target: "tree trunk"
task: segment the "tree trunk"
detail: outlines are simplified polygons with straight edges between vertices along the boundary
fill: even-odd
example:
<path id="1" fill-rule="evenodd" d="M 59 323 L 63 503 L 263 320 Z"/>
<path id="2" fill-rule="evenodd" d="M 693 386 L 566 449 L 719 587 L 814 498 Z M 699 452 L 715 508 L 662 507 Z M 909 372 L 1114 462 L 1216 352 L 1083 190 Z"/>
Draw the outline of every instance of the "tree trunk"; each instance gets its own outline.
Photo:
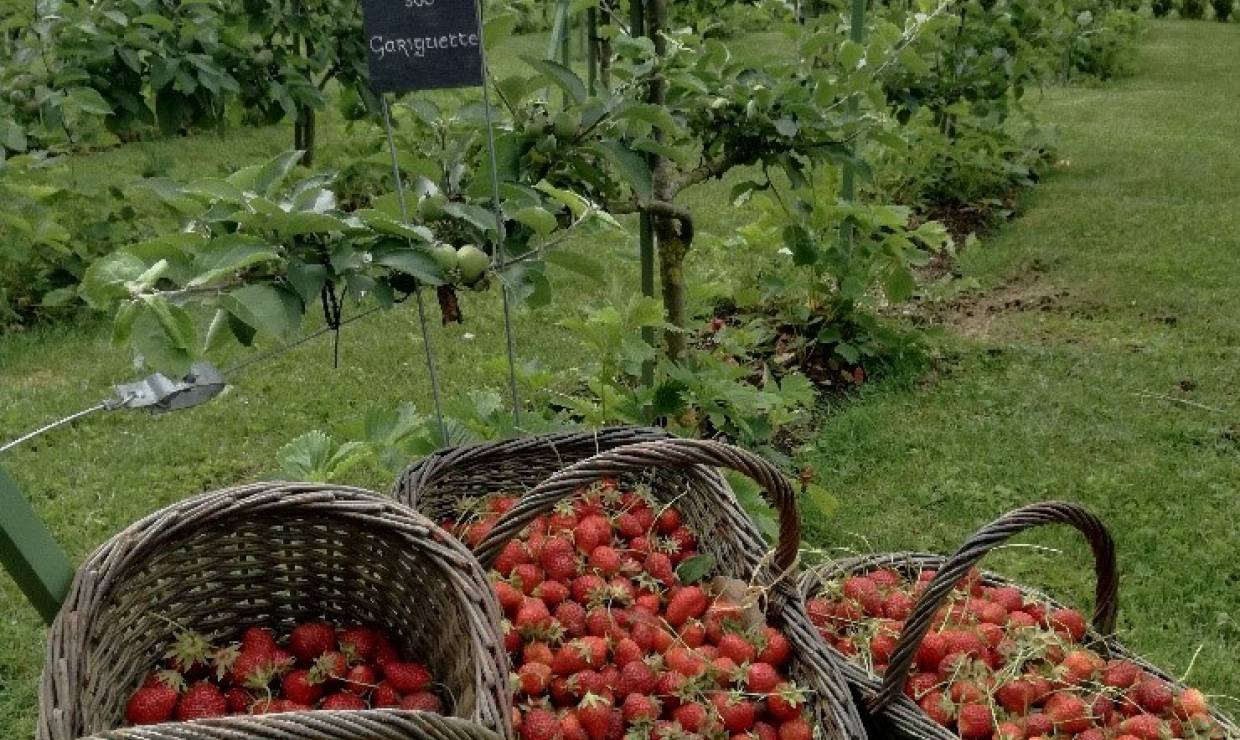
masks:
<path id="1" fill-rule="evenodd" d="M 611 83 L 611 74 L 612 52 L 611 41 L 606 33 L 597 33 L 598 38 L 596 39 L 598 59 L 599 79 L 603 89 L 610 89 Z M 615 0 L 603 0 L 602 11 L 599 16 L 596 32 L 601 31 L 607 26 L 611 25 L 612 15 L 615 11 Z"/>

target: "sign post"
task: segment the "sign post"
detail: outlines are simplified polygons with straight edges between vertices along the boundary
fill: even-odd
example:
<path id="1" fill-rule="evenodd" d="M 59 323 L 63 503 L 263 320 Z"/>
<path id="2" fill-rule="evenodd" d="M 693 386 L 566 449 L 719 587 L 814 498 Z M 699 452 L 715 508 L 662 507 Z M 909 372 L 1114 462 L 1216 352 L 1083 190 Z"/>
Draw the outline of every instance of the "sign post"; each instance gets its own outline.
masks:
<path id="1" fill-rule="evenodd" d="M 23 593 L 47 624 L 51 624 L 59 610 L 72 582 L 74 571 L 67 556 L 59 546 L 18 489 L 17 484 L 0 468 L 0 563 L 11 575 Z"/>
<path id="2" fill-rule="evenodd" d="M 490 94 L 486 79 L 485 43 L 480 0 L 362 0 L 363 27 L 367 42 L 371 87 L 380 99 L 402 218 L 407 224 L 409 217 L 393 134 L 386 93 L 482 86 L 485 112 L 497 244 L 493 261 L 504 263 L 506 239 L 500 197 Z M 508 354 L 510 386 L 515 426 L 520 427 L 520 406 L 516 381 L 514 332 L 512 328 L 509 285 L 503 283 L 503 311 Z M 420 292 L 416 295 L 436 407 L 445 444 L 447 437 L 441 409 L 430 338 L 426 331 L 425 313 Z"/>

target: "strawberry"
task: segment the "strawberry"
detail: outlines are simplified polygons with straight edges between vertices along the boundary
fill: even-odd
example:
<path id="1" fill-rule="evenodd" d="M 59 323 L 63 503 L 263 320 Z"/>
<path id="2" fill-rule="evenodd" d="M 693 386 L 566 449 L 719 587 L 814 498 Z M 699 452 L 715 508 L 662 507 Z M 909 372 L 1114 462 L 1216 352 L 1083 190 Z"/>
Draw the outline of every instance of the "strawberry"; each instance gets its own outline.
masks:
<path id="1" fill-rule="evenodd" d="M 617 516 L 615 520 L 615 527 L 618 533 L 623 537 L 630 540 L 640 537 L 646 532 L 639 517 L 631 512 L 626 512 Z"/>
<path id="2" fill-rule="evenodd" d="M 244 714 L 248 713 L 249 708 L 253 702 L 253 697 L 248 691 L 238 688 L 233 688 L 225 691 L 225 697 L 230 714 Z"/>
<path id="3" fill-rule="evenodd" d="M 553 580 L 544 580 L 535 592 L 536 597 L 540 599 L 547 604 L 549 608 L 555 607 L 569 599 L 570 595 L 569 587 L 562 582 Z"/>
<path id="4" fill-rule="evenodd" d="M 520 667 L 516 674 L 517 684 L 521 692 L 530 697 L 538 697 L 543 695 L 548 688 L 552 675 L 551 667 L 542 663 L 526 663 Z"/>
<path id="5" fill-rule="evenodd" d="M 1000 723 L 996 729 L 994 736 L 994 740 L 1022 740 L 1026 737 L 1024 728 L 1014 722 L 1009 721 Z"/>
<path id="6" fill-rule="evenodd" d="M 643 660 L 645 654 L 641 647 L 630 637 L 622 639 L 615 644 L 612 650 L 612 660 L 616 665 L 622 669 L 629 663 Z"/>
<path id="7" fill-rule="evenodd" d="M 538 566 L 531 563 L 525 563 L 512 568 L 512 581 L 526 596 L 532 595 L 541 584 L 545 577 L 544 571 Z"/>
<path id="8" fill-rule="evenodd" d="M 241 651 L 263 650 L 269 652 L 276 650 L 277 644 L 273 630 L 257 627 L 249 627 L 243 633 L 241 644 Z"/>
<path id="9" fill-rule="evenodd" d="M 1018 588 L 1008 586 L 987 589 L 986 594 L 990 601 L 1000 605 L 1008 612 L 1013 612 L 1021 610 L 1024 607 L 1023 596 Z"/>
<path id="10" fill-rule="evenodd" d="M 1000 705 L 1007 711 L 1016 715 L 1025 715 L 1034 704 L 1036 699 L 1034 686 L 1028 681 L 1017 679 L 999 686 L 996 692 L 996 697 Z"/>
<path id="11" fill-rule="evenodd" d="M 601 545 L 610 545 L 612 536 L 611 526 L 607 519 L 600 515 L 592 514 L 584 517 L 577 525 L 573 532 L 574 541 L 578 550 L 584 554 L 588 554 Z"/>
<path id="12" fill-rule="evenodd" d="M 360 697 L 354 694 L 346 692 L 339 692 L 326 697 L 321 704 L 321 709 L 326 710 L 363 710 L 368 708 L 366 702 Z"/>
<path id="13" fill-rule="evenodd" d="M 738 634 L 733 633 L 724 635 L 718 642 L 720 654 L 733 660 L 738 664 L 752 662 L 756 656 L 757 652 L 753 646 L 745 638 Z"/>
<path id="14" fill-rule="evenodd" d="M 688 619 L 700 617 L 705 613 L 709 605 L 709 601 L 704 591 L 699 586 L 688 586 L 677 591 L 670 599 L 665 612 L 665 620 L 674 627 L 679 627 Z"/>
<path id="15" fill-rule="evenodd" d="M 417 692 L 422 690 L 431 682 L 431 673 L 420 663 L 394 661 L 388 663 L 381 668 L 385 678 L 395 689 L 403 694 Z"/>
<path id="16" fill-rule="evenodd" d="M 542 663 L 551 667 L 554 655 L 554 652 L 546 642 L 538 641 L 526 643 L 523 649 L 521 658 L 523 663 Z"/>
<path id="17" fill-rule="evenodd" d="M 669 556 L 661 552 L 654 552 L 647 555 L 643 563 L 644 570 L 654 579 L 665 587 L 671 587 L 678 582 L 674 567 Z"/>
<path id="18" fill-rule="evenodd" d="M 581 604 L 575 601 L 565 601 L 557 606 L 554 613 L 554 618 L 562 626 L 565 636 L 569 638 L 581 637 L 586 634 L 587 624 L 586 625 L 587 611 Z"/>
<path id="19" fill-rule="evenodd" d="M 1028 738 L 1043 736 L 1050 737 L 1054 732 L 1054 724 L 1049 715 L 1041 713 L 1028 715 L 1024 719 L 1025 733 Z"/>
<path id="20" fill-rule="evenodd" d="M 1078 733 L 1088 729 L 1091 723 L 1089 708 L 1081 698 L 1072 694 L 1058 693 L 1053 695 L 1046 702 L 1045 711 L 1052 721 L 1057 731 L 1068 733 Z"/>
<path id="21" fill-rule="evenodd" d="M 228 704 L 226 699 L 217 687 L 207 681 L 201 681 L 190 687 L 180 698 L 176 705 L 175 716 L 178 721 L 185 721 L 224 716 L 228 713 Z"/>
<path id="22" fill-rule="evenodd" d="M 702 705 L 694 703 L 684 703 L 672 711 L 672 719 L 687 733 L 704 734 L 703 732 L 710 724 L 706 709 Z"/>
<path id="23" fill-rule="evenodd" d="M 288 650 L 304 665 L 310 665 L 319 655 L 337 648 L 336 632 L 333 626 L 324 622 L 298 624 L 291 632 L 288 642 Z"/>
<path id="24" fill-rule="evenodd" d="M 936 674 L 932 673 L 915 673 L 905 683 L 904 693 L 911 699 L 918 700 L 925 694 L 939 686 L 939 680 Z"/>
<path id="25" fill-rule="evenodd" d="M 542 632 L 546 632 L 551 626 L 551 617 L 547 605 L 538 599 L 527 597 L 522 603 L 514 619 L 514 625 L 518 632 L 524 635 L 535 635 Z"/>
<path id="26" fill-rule="evenodd" d="M 778 731 L 778 740 L 811 740 L 812 736 L 812 730 L 808 722 L 802 717 L 797 717 L 780 724 Z M 761 732 L 758 737 L 761 738 Z"/>
<path id="27" fill-rule="evenodd" d="M 901 591 L 894 591 L 887 596 L 883 601 L 880 609 L 883 616 L 891 619 L 902 620 L 907 619 L 915 605 L 915 600 L 908 594 Z"/>
<path id="28" fill-rule="evenodd" d="M 636 693 L 631 693 L 625 699 L 622 706 L 622 715 L 625 721 L 630 724 L 645 723 L 651 723 L 659 718 L 661 710 L 658 700 L 644 694 Z"/>
<path id="29" fill-rule="evenodd" d="M 1085 620 L 1080 613 L 1072 609 L 1059 609 L 1050 613 L 1048 617 L 1048 623 L 1055 631 L 1063 634 L 1073 642 L 1080 642 L 1085 636 L 1087 629 Z"/>
<path id="30" fill-rule="evenodd" d="M 950 725 L 954 717 L 954 709 L 951 703 L 943 693 L 936 690 L 928 693 L 922 697 L 918 704 L 922 711 L 933 721 L 942 726 L 946 727 Z"/>
<path id="31" fill-rule="evenodd" d="M 314 661 L 311 672 L 319 682 L 325 682 L 329 680 L 343 680 L 349 672 L 347 657 L 341 652 L 333 650 L 322 654 Z"/>
<path id="32" fill-rule="evenodd" d="M 574 712 L 567 712 L 559 717 L 559 737 L 562 740 L 589 740 L 588 736 Z"/>
<path id="33" fill-rule="evenodd" d="M 948 651 L 946 638 L 940 633 L 928 633 L 923 640 L 916 653 L 916 663 L 919 668 L 926 671 L 936 671 Z"/>
<path id="34" fill-rule="evenodd" d="M 596 574 L 587 574 L 576 577 L 573 581 L 570 588 L 573 600 L 584 605 L 589 605 L 606 597 L 607 589 L 607 582 Z"/>
<path id="35" fill-rule="evenodd" d="M 401 699 L 401 695 L 392 684 L 385 680 L 380 682 L 375 688 L 371 703 L 376 708 L 392 707 L 399 706 Z"/>
<path id="36" fill-rule="evenodd" d="M 962 738 L 990 738 L 994 728 L 994 720 L 989 707 L 974 703 L 966 703 L 959 707 L 957 721 L 957 729 Z"/>
<path id="37" fill-rule="evenodd" d="M 1146 677 L 1137 684 L 1135 692 L 1135 699 L 1140 706 L 1151 714 L 1160 715 L 1173 705 L 1174 695 L 1170 686 L 1165 682 L 1153 677 Z"/>
<path id="38" fill-rule="evenodd" d="M 605 740 L 611 724 L 612 702 L 608 699 L 593 693 L 587 693 L 583 698 L 578 706 L 576 713 L 579 722 L 591 740 Z"/>
<path id="39" fill-rule="evenodd" d="M 534 708 L 524 713 L 521 719 L 518 732 L 521 740 L 555 740 L 559 733 L 559 721 L 553 713 L 544 709 Z"/>
<path id="40" fill-rule="evenodd" d="M 401 709 L 416 711 L 425 711 L 437 713 L 442 713 L 443 709 L 442 703 L 438 696 L 432 692 L 428 691 L 421 691 L 406 696 L 401 700 L 400 705 Z"/>
<path id="41" fill-rule="evenodd" d="M 379 676 L 374 669 L 367 665 L 354 665 L 344 676 L 344 690 L 361 696 L 372 689 L 379 680 Z"/>
<path id="42" fill-rule="evenodd" d="M 1140 714 L 1126 719 L 1119 724 L 1119 732 L 1144 740 L 1160 740 L 1168 735 L 1164 733 L 1167 728 L 1165 723 L 1157 716 L 1150 714 Z"/>
<path id="43" fill-rule="evenodd" d="M 126 705 L 125 716 L 127 722 L 134 725 L 156 724 L 170 720 L 178 704 L 179 694 L 176 689 L 162 683 L 156 685 L 141 687 L 130 697 Z"/>
<path id="44" fill-rule="evenodd" d="M 745 682 L 747 691 L 756 694 L 768 694 L 774 691 L 782 680 L 777 670 L 768 663 L 758 662 L 750 665 L 746 671 Z"/>
<path id="45" fill-rule="evenodd" d="M 772 717 L 781 721 L 786 721 L 799 717 L 806 702 L 807 694 L 791 682 L 784 682 L 777 686 L 772 694 L 767 697 L 767 708 Z"/>
<path id="46" fill-rule="evenodd" d="M 309 706 L 300 704 L 284 699 L 264 699 L 256 702 L 250 707 L 249 714 L 257 715 L 310 710 Z"/>
<path id="47" fill-rule="evenodd" d="M 619 553 L 613 548 L 607 545 L 600 545 L 590 552 L 588 563 L 589 568 L 598 572 L 605 577 L 610 577 L 618 573 L 621 567 L 621 559 Z"/>
<path id="48" fill-rule="evenodd" d="M 673 647 L 666 652 L 664 656 L 667 667 L 672 670 L 688 678 L 692 678 L 702 674 L 706 671 L 706 662 L 700 654 L 681 647 Z"/>
<path id="49" fill-rule="evenodd" d="M 1209 714 L 1209 707 L 1204 695 L 1197 689 L 1185 689 L 1175 700 L 1173 713 L 1176 717 L 1182 720 L 1187 720 L 1196 716 L 1204 716 Z"/>
<path id="50" fill-rule="evenodd" d="M 696 539 L 692 532 L 684 526 L 680 526 L 668 534 L 668 540 L 673 544 L 675 551 L 669 554 L 674 563 L 678 563 L 682 560 L 694 554 L 697 549 L 697 544 Z"/>
<path id="51" fill-rule="evenodd" d="M 241 652 L 232 663 L 227 673 L 227 679 L 234 685 L 256 689 L 263 689 L 273 680 L 283 667 L 277 665 L 272 653 L 262 649 Z"/>
<path id="52" fill-rule="evenodd" d="M 757 657 L 758 661 L 777 667 L 784 665 L 791 658 L 791 644 L 785 636 L 778 630 L 769 626 L 763 626 L 763 633 L 765 642 Z"/>
<path id="53" fill-rule="evenodd" d="M 298 669 L 287 674 L 283 679 L 281 686 L 281 691 L 283 698 L 300 704 L 311 705 L 315 704 L 324 695 L 324 688 L 323 683 L 314 679 L 310 670 Z"/>
<path id="54" fill-rule="evenodd" d="M 1107 686 L 1123 689 L 1129 688 L 1136 684 L 1141 675 L 1141 669 L 1134 663 L 1124 660 L 1113 660 L 1108 662 L 1103 671 L 1102 682 Z"/>
<path id="55" fill-rule="evenodd" d="M 889 661 L 897 645 L 896 638 L 888 634 L 877 634 L 870 641 L 869 650 L 872 663 L 876 666 L 881 665 L 886 665 Z"/>
<path id="56" fill-rule="evenodd" d="M 1103 659 L 1092 651 L 1080 649 L 1068 653 L 1060 665 L 1059 670 L 1065 682 L 1071 684 L 1082 684 L 1093 679 L 1105 666 Z"/>
<path id="57" fill-rule="evenodd" d="M 524 601 L 524 594 L 518 589 L 505 581 L 496 581 L 493 585 L 499 604 L 506 615 L 512 616 Z"/>
<path id="58" fill-rule="evenodd" d="M 616 696 L 622 700 L 631 694 L 648 694 L 655 690 L 658 678 L 654 671 L 644 662 L 639 660 L 627 663 L 620 670 L 620 675 L 616 685 Z"/>
<path id="59" fill-rule="evenodd" d="M 504 547 L 496 558 L 494 569 L 503 577 L 509 577 L 517 565 L 531 564 L 531 557 L 523 542 L 516 540 L 510 540 Z"/>
<path id="60" fill-rule="evenodd" d="M 362 626 L 354 626 L 339 631 L 337 641 L 340 650 L 353 660 L 365 662 L 371 661 L 375 656 L 381 634 L 378 630 Z"/>
<path id="61" fill-rule="evenodd" d="M 733 693 L 715 693 L 710 696 L 711 701 L 719 715 L 725 729 L 730 732 L 744 732 L 749 730 L 756 720 L 757 710 L 757 705 L 738 692 Z"/>

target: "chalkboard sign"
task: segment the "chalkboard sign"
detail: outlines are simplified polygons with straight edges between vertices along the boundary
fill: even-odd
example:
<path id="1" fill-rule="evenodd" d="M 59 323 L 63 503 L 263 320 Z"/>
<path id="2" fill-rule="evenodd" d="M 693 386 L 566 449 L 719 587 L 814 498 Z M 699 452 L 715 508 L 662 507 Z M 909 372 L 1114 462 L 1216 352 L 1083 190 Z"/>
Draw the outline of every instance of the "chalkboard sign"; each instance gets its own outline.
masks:
<path id="1" fill-rule="evenodd" d="M 362 6 L 372 88 L 377 92 L 386 92 L 479 86 L 483 84 L 482 63 L 482 34 L 478 25 L 477 0 L 363 0 Z"/>

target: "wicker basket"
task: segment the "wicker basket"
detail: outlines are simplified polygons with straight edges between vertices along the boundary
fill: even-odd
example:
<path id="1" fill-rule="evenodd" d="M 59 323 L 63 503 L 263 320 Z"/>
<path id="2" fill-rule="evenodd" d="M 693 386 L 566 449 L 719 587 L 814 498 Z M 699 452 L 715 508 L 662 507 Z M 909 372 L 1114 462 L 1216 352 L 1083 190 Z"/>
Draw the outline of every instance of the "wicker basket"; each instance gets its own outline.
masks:
<path id="1" fill-rule="evenodd" d="M 865 573 L 880 569 L 892 569 L 911 577 L 930 568 L 938 571 L 910 614 L 884 677 L 880 678 L 826 646 L 846 664 L 845 675 L 861 697 L 869 715 L 867 719 L 875 736 L 896 738 L 958 740 L 957 735 L 932 721 L 902 692 L 922 640 L 930 630 L 936 611 L 944 604 L 960 579 L 989 552 L 1021 532 L 1043 524 L 1068 524 L 1083 533 L 1093 552 L 1096 581 L 1095 609 L 1085 641 L 1105 656 L 1130 660 L 1174 686 L 1180 686 L 1174 678 L 1123 648 L 1113 637 L 1118 607 L 1118 572 L 1113 541 L 1102 521 L 1079 505 L 1067 502 L 1047 502 L 1016 509 L 974 533 L 952 557 L 920 553 L 893 553 L 869 555 L 832 562 L 803 574 L 800 593 L 805 601 L 814 596 L 824 583 L 848 575 Z M 981 581 L 990 587 L 1016 586 L 1028 600 L 1063 606 L 1043 593 L 985 571 Z M 1230 719 L 1218 713 L 1214 714 L 1229 738 L 1240 738 L 1240 731 Z"/>
<path id="2" fill-rule="evenodd" d="M 317 740 L 327 737 L 362 740 L 396 738 L 403 740 L 501 740 L 499 735 L 467 720 L 429 713 L 384 709 L 348 712 L 300 712 L 266 716 L 203 720 L 186 723 L 124 728 L 90 736 L 89 740 Z"/>
<path id="3" fill-rule="evenodd" d="M 195 496 L 146 517 L 110 539 L 82 565 L 51 631 L 40 691 L 39 740 L 62 740 L 114 730 L 123 724 L 125 701 L 170 644 L 174 625 L 190 627 L 214 639 L 234 639 L 245 626 L 263 625 L 287 631 L 295 621 L 313 618 L 373 624 L 386 630 L 398 645 L 421 657 L 448 695 L 449 713 L 511 738 L 507 659 L 500 636 L 498 608 L 484 572 L 466 549 L 424 517 L 377 494 L 355 489 L 315 484 L 263 483 Z M 412 712 L 370 711 L 320 711 L 151 726 L 142 730 L 144 738 L 247 737 L 333 738 L 408 737 L 401 729 L 450 727 Z M 459 736 L 471 725 L 457 722 L 450 729 Z"/>
<path id="4" fill-rule="evenodd" d="M 399 502 L 409 505 L 438 522 L 458 514 L 470 500 L 502 492 L 517 493 L 529 490 L 559 470 L 596 454 L 630 444 L 667 438 L 667 433 L 660 428 L 612 427 L 593 432 L 549 434 L 447 449 L 428 455 L 402 473 L 393 487 L 393 495 Z"/>
<path id="5" fill-rule="evenodd" d="M 624 446 L 576 463 L 560 471 L 524 495 L 513 509 L 501 517 L 475 550 L 484 566 L 489 568 L 506 543 L 540 515 L 549 512 L 557 502 L 602 478 L 613 477 L 646 483 L 658 501 L 674 504 L 698 539 L 700 550 L 716 559 L 719 574 L 769 587 L 765 614 L 772 625 L 784 630 L 795 651 L 789 675 L 811 692 L 810 710 L 822 738 L 863 738 L 867 737 L 847 686 L 839 674 L 840 666 L 824 649 L 799 600 L 793 575 L 800 545 L 800 522 L 793 491 L 775 467 L 748 452 L 716 442 L 667 439 Z M 729 468 L 754 478 L 779 513 L 780 535 L 773 557 L 749 516 L 741 509 L 730 487 L 713 467 Z"/>

